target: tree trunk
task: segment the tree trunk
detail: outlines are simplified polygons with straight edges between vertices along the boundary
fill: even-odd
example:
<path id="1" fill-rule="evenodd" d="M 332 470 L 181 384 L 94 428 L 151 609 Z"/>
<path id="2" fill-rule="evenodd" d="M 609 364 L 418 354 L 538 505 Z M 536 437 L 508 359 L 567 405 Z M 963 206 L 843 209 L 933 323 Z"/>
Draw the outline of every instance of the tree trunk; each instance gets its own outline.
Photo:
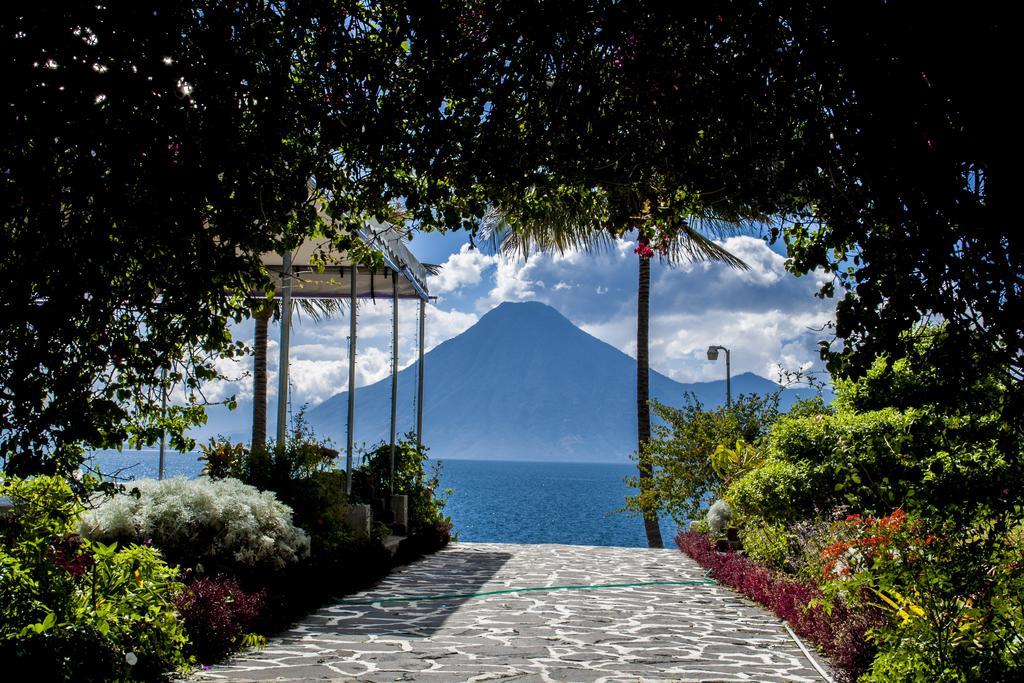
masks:
<path id="1" fill-rule="evenodd" d="M 649 401 L 649 315 L 651 264 L 650 259 L 640 255 L 639 260 L 638 303 L 637 320 L 637 405 L 638 427 L 638 458 L 639 480 L 641 493 L 650 489 L 653 478 L 653 468 L 644 450 L 651 437 L 651 423 Z M 657 513 L 653 511 L 644 511 L 643 516 L 648 546 L 652 548 L 663 548 L 663 543 Z"/>
<path id="2" fill-rule="evenodd" d="M 272 307 L 268 306 L 254 313 L 255 327 L 254 343 L 253 396 L 253 427 L 250 451 L 265 450 L 266 446 L 267 422 L 267 367 L 268 329 L 269 321 L 272 315 Z"/>

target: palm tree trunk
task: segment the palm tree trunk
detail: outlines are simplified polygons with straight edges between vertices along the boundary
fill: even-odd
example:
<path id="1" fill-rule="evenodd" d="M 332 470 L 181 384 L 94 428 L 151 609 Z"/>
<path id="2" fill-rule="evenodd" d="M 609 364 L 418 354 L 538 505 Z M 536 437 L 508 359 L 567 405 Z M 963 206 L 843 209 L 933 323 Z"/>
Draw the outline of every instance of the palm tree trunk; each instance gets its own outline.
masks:
<path id="1" fill-rule="evenodd" d="M 639 268 L 637 328 L 637 405 L 638 427 L 638 458 L 639 480 L 641 493 L 650 489 L 653 478 L 653 469 L 646 452 L 646 446 L 651 438 L 651 423 L 649 401 L 649 315 L 651 264 L 649 258 L 639 255 Z M 662 548 L 663 544 L 657 512 L 644 510 L 643 517 L 648 546 L 652 548 Z"/>
<path id="2" fill-rule="evenodd" d="M 272 306 L 267 306 L 254 313 L 255 327 L 254 344 L 253 429 L 250 450 L 254 452 L 258 450 L 265 450 L 266 446 L 267 422 L 267 367 L 268 329 L 269 321 L 272 315 Z"/>

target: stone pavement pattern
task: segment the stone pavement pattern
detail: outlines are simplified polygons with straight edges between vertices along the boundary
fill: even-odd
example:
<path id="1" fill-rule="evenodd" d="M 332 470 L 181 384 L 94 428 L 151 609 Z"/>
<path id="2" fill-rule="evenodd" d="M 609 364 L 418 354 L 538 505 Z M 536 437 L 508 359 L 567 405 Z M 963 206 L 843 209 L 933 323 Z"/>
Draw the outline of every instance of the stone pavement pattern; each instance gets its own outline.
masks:
<path id="1" fill-rule="evenodd" d="M 717 585 L 664 585 L 607 589 L 540 591 L 467 598 L 327 605 L 257 651 L 243 653 L 227 663 L 196 674 L 193 680 L 270 681 L 511 681 L 819 681 L 823 680 L 775 616 Z M 702 568 L 677 550 L 575 546 L 460 543 L 397 571 L 370 590 L 344 598 L 349 601 L 369 601 L 380 598 L 481 592 L 528 587 L 693 580 L 702 578 Z"/>

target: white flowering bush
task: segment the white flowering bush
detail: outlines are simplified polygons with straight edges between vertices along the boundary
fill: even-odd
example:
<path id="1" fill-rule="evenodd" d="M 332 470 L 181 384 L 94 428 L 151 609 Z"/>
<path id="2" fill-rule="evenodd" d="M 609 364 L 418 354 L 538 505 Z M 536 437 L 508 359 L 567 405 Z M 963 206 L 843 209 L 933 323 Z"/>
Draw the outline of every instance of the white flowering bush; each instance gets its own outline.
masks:
<path id="1" fill-rule="evenodd" d="M 709 509 L 706 516 L 706 522 L 711 531 L 717 534 L 721 534 L 725 532 L 729 525 L 732 515 L 732 510 L 728 503 L 724 500 L 719 499 Z"/>
<path id="2" fill-rule="evenodd" d="M 308 556 L 310 547 L 309 535 L 292 523 L 292 510 L 278 500 L 272 492 L 263 492 L 238 480 L 229 478 L 219 480 L 174 478 L 166 480 L 142 480 L 134 483 L 129 491 L 104 500 L 82 519 L 80 533 L 85 537 L 104 542 L 151 543 L 160 549 L 171 563 L 212 573 L 218 571 L 242 572 L 281 569 Z"/>

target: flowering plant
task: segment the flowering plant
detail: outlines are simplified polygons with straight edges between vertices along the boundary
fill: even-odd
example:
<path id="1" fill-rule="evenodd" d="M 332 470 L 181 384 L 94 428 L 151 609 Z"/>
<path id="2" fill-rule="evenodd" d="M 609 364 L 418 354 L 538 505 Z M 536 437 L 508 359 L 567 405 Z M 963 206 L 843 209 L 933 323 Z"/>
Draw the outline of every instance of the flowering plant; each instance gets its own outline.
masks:
<path id="1" fill-rule="evenodd" d="M 881 519 L 852 515 L 834 527 L 838 539 L 822 552 L 825 594 L 833 601 L 870 603 L 888 615 L 887 623 L 869 634 L 880 650 L 866 681 L 912 680 L 1010 680 L 1009 672 L 1024 672 L 1024 558 L 1020 524 L 1001 517 L 989 518 L 963 525 L 950 522 L 935 523 L 897 510 Z"/>
<path id="2" fill-rule="evenodd" d="M 907 515 L 901 508 L 887 516 L 878 518 L 853 514 L 834 527 L 838 539 L 822 551 L 822 559 L 825 563 L 822 572 L 828 579 L 834 576 L 849 577 L 856 571 L 872 566 L 875 561 L 883 556 L 892 558 L 893 553 L 899 552 L 896 547 L 898 534 L 911 530 L 906 528 Z M 925 545 L 931 542 L 931 536 L 923 540 Z M 910 526 L 918 529 L 921 525 L 916 522 Z"/>

